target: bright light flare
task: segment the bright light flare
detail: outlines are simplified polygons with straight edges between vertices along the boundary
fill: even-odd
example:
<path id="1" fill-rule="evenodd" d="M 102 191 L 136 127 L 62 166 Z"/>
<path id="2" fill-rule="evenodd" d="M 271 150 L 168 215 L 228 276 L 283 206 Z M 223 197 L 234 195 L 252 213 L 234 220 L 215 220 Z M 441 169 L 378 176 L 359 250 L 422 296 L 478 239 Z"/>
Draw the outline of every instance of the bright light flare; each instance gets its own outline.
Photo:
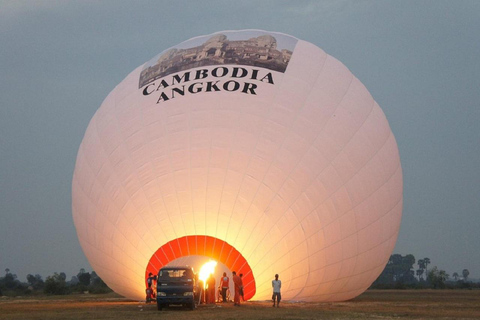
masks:
<path id="1" fill-rule="evenodd" d="M 199 278 L 202 282 L 203 281 L 205 287 L 205 285 L 206 281 L 210 275 L 214 273 L 217 262 L 213 260 L 209 260 L 211 261 L 206 262 L 201 268 L 199 272 Z"/>

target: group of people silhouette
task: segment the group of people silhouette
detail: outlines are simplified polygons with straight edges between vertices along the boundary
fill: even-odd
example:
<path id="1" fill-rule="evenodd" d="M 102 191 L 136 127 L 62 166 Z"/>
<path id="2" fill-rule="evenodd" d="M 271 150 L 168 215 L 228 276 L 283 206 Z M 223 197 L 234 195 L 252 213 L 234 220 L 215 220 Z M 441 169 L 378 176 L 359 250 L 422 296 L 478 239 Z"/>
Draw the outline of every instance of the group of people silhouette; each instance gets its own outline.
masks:
<path id="1" fill-rule="evenodd" d="M 216 282 L 213 273 L 209 275 L 204 286 L 203 281 L 200 281 L 199 285 L 200 291 L 200 296 L 199 303 L 215 304 L 216 302 L 220 302 L 224 303 L 230 301 L 230 279 L 225 271 L 219 281 L 219 286 L 216 288 Z M 244 296 L 243 274 L 237 275 L 236 271 L 232 271 L 232 279 L 234 286 L 234 306 L 240 306 L 241 302 L 239 301 L 245 301 Z M 275 274 L 275 278 L 272 282 L 273 295 L 272 295 L 273 307 L 278 307 L 281 299 L 281 281 L 278 274 Z M 153 283 L 157 280 L 157 277 L 150 273 L 147 279 L 146 301 L 149 302 L 155 299 L 155 295 Z"/>
<path id="2" fill-rule="evenodd" d="M 216 302 L 226 302 L 230 301 L 230 280 L 225 271 L 220 279 L 218 289 L 216 286 L 216 281 L 211 273 L 206 282 L 205 291 L 205 299 L 200 300 L 208 304 L 213 304 Z M 234 286 L 234 306 L 240 306 L 241 301 L 245 301 L 244 296 L 243 274 L 236 275 L 236 271 L 232 271 L 232 279 Z M 281 281 L 278 274 L 275 274 L 275 278 L 272 282 L 273 295 L 272 295 L 273 307 L 278 307 L 281 300 Z M 218 299 L 214 299 L 216 295 Z"/>

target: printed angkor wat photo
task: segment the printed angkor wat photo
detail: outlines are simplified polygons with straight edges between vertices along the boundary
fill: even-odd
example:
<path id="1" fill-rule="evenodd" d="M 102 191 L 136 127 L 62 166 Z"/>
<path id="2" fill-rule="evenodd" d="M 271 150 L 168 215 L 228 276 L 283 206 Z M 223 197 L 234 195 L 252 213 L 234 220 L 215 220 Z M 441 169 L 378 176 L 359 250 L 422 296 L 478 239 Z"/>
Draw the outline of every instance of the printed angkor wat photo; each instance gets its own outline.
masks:
<path id="1" fill-rule="evenodd" d="M 141 72 L 139 83 L 139 88 L 155 80 L 170 74 L 189 69 L 204 66 L 226 64 L 231 64 L 253 66 L 261 67 L 284 73 L 293 52 L 287 49 L 277 50 L 277 40 L 271 35 L 264 35 L 246 40 L 241 40 L 229 41 L 226 36 L 221 33 L 212 37 L 200 46 L 184 49 L 179 49 L 173 48 L 163 53 L 154 65 L 148 67 Z"/>

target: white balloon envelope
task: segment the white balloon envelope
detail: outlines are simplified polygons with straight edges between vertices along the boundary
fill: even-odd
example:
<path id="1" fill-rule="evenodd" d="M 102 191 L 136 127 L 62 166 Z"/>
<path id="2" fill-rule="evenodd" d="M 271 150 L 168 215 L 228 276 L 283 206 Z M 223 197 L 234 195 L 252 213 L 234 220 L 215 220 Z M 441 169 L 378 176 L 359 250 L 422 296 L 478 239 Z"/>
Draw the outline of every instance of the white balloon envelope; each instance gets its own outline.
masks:
<path id="1" fill-rule="evenodd" d="M 382 271 L 395 245 L 402 213 L 402 174 L 397 145 L 383 112 L 360 81 L 341 63 L 314 45 L 284 34 L 257 30 L 223 32 L 191 39 L 163 52 L 128 75 L 108 96 L 91 120 L 79 149 L 73 179 L 73 216 L 80 243 L 94 270 L 117 293 L 133 299 L 144 299 L 146 275 L 179 258 L 189 256 L 207 256 L 244 275 L 245 299 L 271 299 L 273 275 L 278 273 L 282 282 L 282 298 L 288 300 L 337 301 L 351 299 L 366 290 Z"/>

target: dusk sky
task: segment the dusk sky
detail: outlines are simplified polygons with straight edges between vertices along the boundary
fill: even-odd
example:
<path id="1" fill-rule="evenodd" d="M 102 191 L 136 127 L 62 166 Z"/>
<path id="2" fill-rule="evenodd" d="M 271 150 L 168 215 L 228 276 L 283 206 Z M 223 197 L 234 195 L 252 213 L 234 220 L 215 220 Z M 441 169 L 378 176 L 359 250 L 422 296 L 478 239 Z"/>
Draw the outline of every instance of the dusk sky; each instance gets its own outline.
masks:
<path id="1" fill-rule="evenodd" d="M 22 282 L 29 273 L 45 276 L 64 271 L 68 279 L 82 268 L 92 270 L 78 242 L 71 211 L 71 183 L 78 149 L 90 120 L 108 93 L 132 71 L 166 49 L 191 38 L 225 30 L 258 29 L 285 33 L 314 44 L 342 62 L 367 88 L 386 115 L 399 147 L 404 179 L 404 207 L 400 232 L 394 253 L 414 255 L 418 259 L 429 257 L 432 265 L 451 273 L 469 269 L 471 278 L 480 278 L 480 250 L 478 246 L 480 221 L 480 1 L 144 1 L 0 1 L 0 269 L 9 268 Z"/>

